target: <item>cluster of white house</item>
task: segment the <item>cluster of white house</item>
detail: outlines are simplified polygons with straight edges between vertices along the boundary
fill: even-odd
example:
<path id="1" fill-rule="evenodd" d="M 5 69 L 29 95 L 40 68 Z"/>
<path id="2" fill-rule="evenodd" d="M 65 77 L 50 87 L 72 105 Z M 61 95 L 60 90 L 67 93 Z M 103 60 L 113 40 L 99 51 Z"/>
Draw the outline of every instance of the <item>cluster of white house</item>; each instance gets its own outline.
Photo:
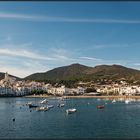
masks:
<path id="1" fill-rule="evenodd" d="M 16 78 L 9 76 L 8 73 L 5 73 L 5 78 L 0 81 L 0 95 L 16 95 L 14 96 L 23 95 L 29 94 L 34 87 L 34 83 L 27 83 L 24 81 L 16 81 Z"/>
<path id="2" fill-rule="evenodd" d="M 30 94 L 33 90 L 43 90 L 43 91 L 53 95 L 66 95 L 83 94 L 85 92 L 85 88 L 80 87 L 74 88 L 67 88 L 64 86 L 58 87 L 54 87 L 50 84 L 48 84 L 32 81 L 16 81 L 16 78 L 14 78 L 8 75 L 8 73 L 5 73 L 5 78 L 0 81 L 0 95 L 12 95 L 19 96 L 26 95 Z"/>
<path id="3" fill-rule="evenodd" d="M 38 89 L 48 93 L 48 94 L 57 95 L 78 95 L 83 94 L 86 92 L 86 88 L 84 88 L 80 86 L 76 88 L 68 88 L 64 86 L 59 87 L 55 87 L 50 84 L 46 84 L 42 82 L 43 83 L 32 81 L 16 81 L 16 78 L 14 78 L 8 75 L 8 73 L 5 73 L 5 77 L 0 82 L 0 95 L 14 95 L 19 96 L 26 95 L 30 94 L 33 90 L 37 90 Z M 111 94 L 122 95 L 140 95 L 140 87 L 139 85 L 135 86 L 129 85 L 127 83 L 123 82 L 121 84 L 105 85 L 97 86 L 96 89 L 97 92 L 102 94 L 113 95 Z"/>
<path id="4" fill-rule="evenodd" d="M 109 94 L 124 95 L 140 95 L 140 86 L 125 85 L 122 86 L 122 85 L 113 86 L 109 85 L 105 85 L 107 86 L 103 86 L 97 89 L 97 92 L 109 95 Z"/>
<path id="5" fill-rule="evenodd" d="M 47 88 L 47 92 L 54 95 L 73 95 L 84 94 L 85 92 L 85 88 L 80 87 L 74 88 L 68 88 L 64 86 L 60 86 L 62 87 L 49 87 Z"/>

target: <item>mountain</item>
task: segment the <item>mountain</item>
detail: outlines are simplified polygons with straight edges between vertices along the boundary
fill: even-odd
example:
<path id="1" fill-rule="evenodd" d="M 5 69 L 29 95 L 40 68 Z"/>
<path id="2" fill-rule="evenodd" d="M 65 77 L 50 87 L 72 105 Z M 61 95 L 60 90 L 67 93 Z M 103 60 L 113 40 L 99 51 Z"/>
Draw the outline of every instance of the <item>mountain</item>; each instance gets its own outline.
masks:
<path id="1" fill-rule="evenodd" d="M 140 71 L 133 69 L 129 68 L 119 65 L 102 65 L 94 67 L 91 71 L 90 70 L 88 74 L 90 74 L 92 78 L 105 79 L 109 79 L 114 80 L 123 79 L 121 78 L 128 80 L 140 80 Z"/>
<path id="2" fill-rule="evenodd" d="M 0 73 L 0 80 L 4 79 L 5 75 L 5 73 L 1 72 Z M 10 77 L 16 78 L 16 80 L 21 80 L 21 78 L 14 76 L 9 74 Z"/>
<path id="3" fill-rule="evenodd" d="M 26 77 L 25 76 L 25 80 L 51 80 L 55 81 L 66 80 L 74 80 L 81 81 L 79 80 L 88 81 L 94 80 L 94 81 L 102 79 L 113 80 L 117 80 L 122 78 L 128 80 L 140 80 L 140 71 L 122 66 L 120 65 L 101 65 L 93 67 L 91 67 L 85 66 L 77 63 L 75 64 L 69 65 L 67 66 L 59 67 L 43 73 L 37 73 L 30 75 Z"/>
<path id="4" fill-rule="evenodd" d="M 53 69 L 44 73 L 36 73 L 29 76 L 24 79 L 29 80 L 60 80 L 64 79 L 77 78 L 82 76 L 85 75 L 86 71 L 90 70 L 91 69 L 93 68 L 91 67 L 90 67 L 78 64 L 72 64 L 72 65 L 60 67 Z"/>

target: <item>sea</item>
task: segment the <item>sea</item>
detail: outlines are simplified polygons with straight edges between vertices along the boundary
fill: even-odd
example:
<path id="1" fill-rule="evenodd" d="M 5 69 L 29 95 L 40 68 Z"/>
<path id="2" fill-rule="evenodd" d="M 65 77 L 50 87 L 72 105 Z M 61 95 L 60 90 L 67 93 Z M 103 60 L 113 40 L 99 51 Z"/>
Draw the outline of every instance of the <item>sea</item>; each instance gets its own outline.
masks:
<path id="1" fill-rule="evenodd" d="M 37 138 L 41 139 L 42 138 L 46 139 L 55 138 L 140 138 L 140 101 L 132 102 L 126 105 L 124 101 L 118 101 L 114 103 L 110 100 L 103 100 L 91 98 L 83 99 L 84 98 L 78 99 L 66 99 L 62 100 L 55 98 L 47 98 L 49 105 L 54 105 L 54 107 L 49 110 L 45 112 L 41 111 L 39 112 L 34 108 L 29 108 L 27 104 L 28 102 L 32 102 L 35 104 L 46 98 L 27 98 L 21 97 L 23 98 L 0 98 L 0 138 Z M 71 114 L 67 114 L 65 110 L 70 108 L 76 108 L 77 112 Z M 97 105 L 105 105 L 105 109 L 97 109 Z M 65 106 L 60 108 L 57 105 L 64 102 Z M 15 121 L 12 120 L 15 119 Z"/>

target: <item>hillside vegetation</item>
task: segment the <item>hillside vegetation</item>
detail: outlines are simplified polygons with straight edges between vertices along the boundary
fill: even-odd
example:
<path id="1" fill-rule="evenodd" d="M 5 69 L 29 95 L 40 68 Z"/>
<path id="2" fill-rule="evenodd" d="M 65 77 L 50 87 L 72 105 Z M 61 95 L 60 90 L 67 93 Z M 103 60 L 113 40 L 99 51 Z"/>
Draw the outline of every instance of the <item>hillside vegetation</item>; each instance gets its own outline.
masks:
<path id="1" fill-rule="evenodd" d="M 110 80 L 114 81 L 124 79 L 127 81 L 132 82 L 137 80 L 138 82 L 140 79 L 140 71 L 134 69 L 123 67 L 125 66 L 117 65 L 101 65 L 93 67 L 90 67 L 79 64 L 74 64 L 67 66 L 59 67 L 43 73 L 36 73 L 25 77 L 25 80 L 30 80 L 54 82 L 59 82 L 61 81 L 62 83 L 69 82 L 76 83 L 74 82 L 81 81 L 96 81 L 94 82 L 101 81 L 106 80 L 106 81 Z"/>

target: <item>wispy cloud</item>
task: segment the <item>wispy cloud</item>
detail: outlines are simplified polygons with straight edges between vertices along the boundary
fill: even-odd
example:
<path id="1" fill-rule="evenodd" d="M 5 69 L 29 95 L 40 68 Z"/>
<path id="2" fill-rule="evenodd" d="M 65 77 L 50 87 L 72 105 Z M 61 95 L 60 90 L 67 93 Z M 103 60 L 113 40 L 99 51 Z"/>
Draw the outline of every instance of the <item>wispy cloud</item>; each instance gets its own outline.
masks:
<path id="1" fill-rule="evenodd" d="M 101 61 L 103 59 L 99 59 L 94 57 L 78 57 L 81 59 L 90 60 L 97 61 Z"/>
<path id="2" fill-rule="evenodd" d="M 58 48 L 50 48 L 43 50 L 45 51 L 40 51 L 40 49 L 33 50 L 33 44 L 31 43 L 26 43 L 16 44 L 10 43 L 6 43 L 4 44 L 0 44 L 1 45 L 0 50 L 0 57 L 1 61 L 0 64 L 0 72 L 4 72 L 8 71 L 10 74 L 21 77 L 22 78 L 36 72 L 45 72 L 55 67 L 53 66 L 65 65 L 63 64 L 68 63 L 72 62 L 73 58 L 67 53 L 70 52 L 66 49 Z"/>
<path id="3" fill-rule="evenodd" d="M 40 55 L 36 53 L 31 52 L 27 50 L 21 49 L 8 49 L 2 48 L 4 49 L 0 49 L 0 55 L 12 56 L 19 57 L 24 57 L 33 59 L 48 60 L 54 60 L 54 58 L 47 57 L 42 55 Z"/>
<path id="4" fill-rule="evenodd" d="M 23 78 L 28 75 L 33 73 L 33 70 L 27 70 L 26 68 L 26 70 L 22 68 L 13 67 L 9 66 L 2 66 L 0 69 L 1 72 L 7 72 L 12 75 L 22 78 Z"/>
<path id="5" fill-rule="evenodd" d="M 48 70 L 52 69 L 56 67 L 67 65 L 74 63 L 79 63 L 91 66 L 94 66 L 99 64 L 115 64 L 120 62 L 120 63 L 124 64 L 124 61 L 118 60 L 107 60 L 101 59 L 95 56 L 96 57 L 91 57 L 87 54 L 83 54 L 83 55 L 77 51 L 66 48 L 65 49 L 65 45 L 63 48 L 56 45 L 58 47 L 53 46 L 55 47 L 46 49 L 48 48 L 42 50 L 38 49 L 34 50 L 33 48 L 36 47 L 31 43 L 24 43 L 18 44 L 6 43 L 5 45 L 1 44 L 3 45 L 0 44 L 0 60 L 1 58 L 0 67 L 0 71 L 4 71 L 3 72 L 7 71 L 11 74 L 21 77 L 24 77 L 36 72 L 44 72 Z"/>
<path id="6" fill-rule="evenodd" d="M 76 60 L 75 56 L 73 57 L 72 58 L 73 54 L 72 51 L 68 50 L 69 49 L 65 49 L 58 47 L 57 48 L 53 47 L 55 48 L 50 48 L 49 53 L 50 51 L 51 56 L 57 60 L 55 61 L 64 61 L 62 62 L 67 61 L 72 61 Z"/>
<path id="7" fill-rule="evenodd" d="M 123 48 L 128 48 L 132 46 L 136 47 L 135 46 L 139 44 L 134 43 L 132 44 L 100 44 L 96 45 L 96 44 L 89 48 L 94 49 L 98 49 L 111 48 L 116 48 L 114 49 Z"/>
<path id="8" fill-rule="evenodd" d="M 6 65 L 0 65 L 0 72 L 7 72 L 12 75 L 22 78 L 23 78 L 29 75 L 37 72 L 41 72 L 49 70 L 48 66 L 45 67 L 41 64 L 34 63 L 36 62 L 34 61 L 31 65 L 29 62 L 30 66 L 28 67 L 17 67 Z"/>
<path id="9" fill-rule="evenodd" d="M 127 20 L 123 19 L 107 19 L 103 18 L 101 19 L 89 18 L 91 19 L 83 18 L 76 18 L 60 17 L 46 16 L 36 15 L 22 14 L 12 13 L 0 12 L 0 18 L 10 19 L 14 19 L 28 21 L 43 22 L 66 22 L 70 23 L 68 22 L 77 23 L 114 23 L 118 24 L 116 23 L 123 24 L 140 24 L 140 20 L 132 20 L 128 19 L 130 20 L 126 19 Z"/>

